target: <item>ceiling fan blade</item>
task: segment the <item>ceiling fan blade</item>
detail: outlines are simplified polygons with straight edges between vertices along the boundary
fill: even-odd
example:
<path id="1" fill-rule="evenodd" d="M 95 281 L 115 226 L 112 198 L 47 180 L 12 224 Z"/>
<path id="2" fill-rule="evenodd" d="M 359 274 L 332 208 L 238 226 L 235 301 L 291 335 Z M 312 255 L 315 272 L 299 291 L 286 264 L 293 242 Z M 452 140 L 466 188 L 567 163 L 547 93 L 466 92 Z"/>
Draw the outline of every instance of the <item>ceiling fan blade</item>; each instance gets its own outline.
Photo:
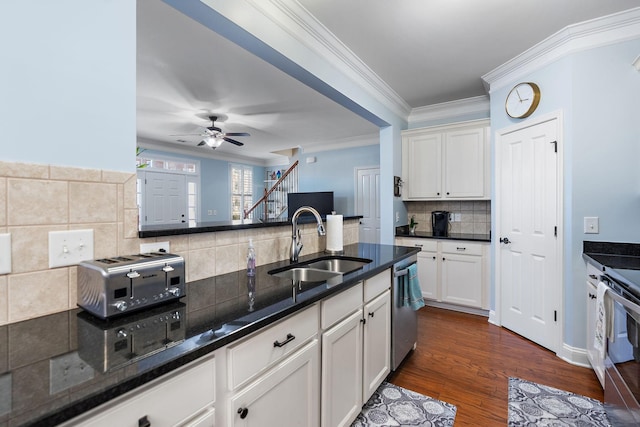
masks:
<path id="1" fill-rule="evenodd" d="M 228 133 L 224 133 L 225 136 L 250 136 L 250 134 L 245 132 L 236 133 L 230 132 Z"/>
<path id="2" fill-rule="evenodd" d="M 230 143 L 234 144 L 238 146 L 242 146 L 244 145 L 243 143 L 232 139 L 227 137 L 223 137 L 224 140 Z"/>
<path id="3" fill-rule="evenodd" d="M 196 145 L 198 146 L 202 146 L 206 144 L 204 140 L 202 141 L 198 144 Z"/>

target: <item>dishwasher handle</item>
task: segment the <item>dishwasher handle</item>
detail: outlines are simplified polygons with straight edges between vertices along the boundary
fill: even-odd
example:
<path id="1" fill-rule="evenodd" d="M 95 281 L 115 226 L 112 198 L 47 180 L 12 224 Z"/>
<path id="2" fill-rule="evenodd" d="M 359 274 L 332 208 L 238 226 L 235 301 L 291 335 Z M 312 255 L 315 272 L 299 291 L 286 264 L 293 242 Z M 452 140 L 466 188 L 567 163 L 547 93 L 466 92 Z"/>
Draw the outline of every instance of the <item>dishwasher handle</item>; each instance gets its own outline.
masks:
<path id="1" fill-rule="evenodd" d="M 397 270 L 394 270 L 394 278 L 396 278 L 401 277 L 407 275 L 409 271 L 409 267 L 413 265 L 417 264 L 417 262 L 414 262 L 410 264 L 405 268 Z"/>

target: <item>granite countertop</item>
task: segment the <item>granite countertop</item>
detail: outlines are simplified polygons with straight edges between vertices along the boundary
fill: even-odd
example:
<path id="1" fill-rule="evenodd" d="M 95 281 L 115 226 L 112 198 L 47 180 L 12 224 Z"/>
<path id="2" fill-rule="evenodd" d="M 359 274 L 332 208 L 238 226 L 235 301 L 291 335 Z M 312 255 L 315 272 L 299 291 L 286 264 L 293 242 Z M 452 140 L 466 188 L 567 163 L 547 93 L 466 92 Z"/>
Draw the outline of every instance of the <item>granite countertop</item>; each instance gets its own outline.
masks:
<path id="1" fill-rule="evenodd" d="M 583 244 L 583 258 L 595 265 L 603 272 L 607 269 L 631 269 L 636 270 L 640 269 L 640 244 L 584 241 Z"/>
<path id="2" fill-rule="evenodd" d="M 304 284 L 301 288 L 292 286 L 291 281 L 269 275 L 268 271 L 290 265 L 288 260 L 257 267 L 256 277 L 250 281 L 244 270 L 187 283 L 187 295 L 179 301 L 107 321 L 99 320 L 79 308 L 0 327 L 0 425 L 25 426 L 51 426 L 59 424 L 247 335 L 329 296 L 340 292 L 391 267 L 395 262 L 417 253 L 417 248 L 360 243 L 344 247 L 344 256 L 364 258 L 373 260 L 361 269 L 343 276 L 341 284 L 317 283 Z M 301 263 L 327 254 L 317 253 L 300 257 Z M 121 330 L 133 331 L 137 340 L 117 334 Z M 255 285 L 255 297 L 250 301 L 247 289 Z"/>
<path id="3" fill-rule="evenodd" d="M 445 236 L 435 235 L 431 232 L 416 231 L 415 234 L 410 234 L 407 227 L 406 231 L 403 227 L 397 227 L 395 236 L 398 237 L 423 238 L 427 239 L 450 240 L 463 240 L 468 241 L 491 242 L 491 238 L 490 234 L 457 233 L 449 233 Z"/>
<path id="4" fill-rule="evenodd" d="M 193 224 L 186 223 L 180 224 L 155 225 L 149 226 L 142 226 L 138 233 L 139 238 L 144 238 L 168 236 L 224 231 L 254 228 L 260 228 L 277 227 L 291 225 L 291 221 L 287 219 L 264 222 L 259 220 L 248 219 L 246 220 L 220 221 L 216 222 L 200 222 Z M 315 222 L 315 218 L 308 216 L 301 216 L 298 220 L 298 224 L 310 223 Z M 359 219 L 363 216 L 345 216 L 342 219 L 347 220 Z"/>

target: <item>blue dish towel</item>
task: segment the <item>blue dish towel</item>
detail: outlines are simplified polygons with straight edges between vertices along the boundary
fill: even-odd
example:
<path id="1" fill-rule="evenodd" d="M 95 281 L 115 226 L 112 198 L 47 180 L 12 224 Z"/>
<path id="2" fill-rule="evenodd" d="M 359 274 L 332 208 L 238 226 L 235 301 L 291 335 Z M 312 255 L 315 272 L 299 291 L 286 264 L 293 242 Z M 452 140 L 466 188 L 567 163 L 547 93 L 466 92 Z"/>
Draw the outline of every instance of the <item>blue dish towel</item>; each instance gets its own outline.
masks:
<path id="1" fill-rule="evenodd" d="M 417 273 L 417 264 L 413 264 L 408 267 L 408 274 L 403 277 L 403 306 L 410 306 L 413 310 L 417 310 L 425 305 Z"/>

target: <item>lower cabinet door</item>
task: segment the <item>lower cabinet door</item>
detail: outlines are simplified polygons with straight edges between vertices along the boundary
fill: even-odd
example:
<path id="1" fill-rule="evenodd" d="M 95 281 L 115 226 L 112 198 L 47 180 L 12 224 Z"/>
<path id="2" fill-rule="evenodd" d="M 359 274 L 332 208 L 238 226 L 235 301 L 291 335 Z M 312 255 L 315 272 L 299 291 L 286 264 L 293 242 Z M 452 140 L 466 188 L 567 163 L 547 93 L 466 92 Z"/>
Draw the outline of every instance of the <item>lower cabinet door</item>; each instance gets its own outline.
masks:
<path id="1" fill-rule="evenodd" d="M 391 360 L 391 313 L 390 290 L 387 291 L 364 306 L 364 317 L 366 321 L 364 325 L 363 366 L 363 402 L 366 402 L 390 372 Z"/>
<path id="2" fill-rule="evenodd" d="M 437 252 L 425 251 L 423 250 L 417 254 L 418 261 L 418 276 L 422 292 L 422 297 L 439 301 L 440 297 L 439 293 L 438 266 Z"/>
<path id="3" fill-rule="evenodd" d="M 332 427 L 349 426 L 359 413 L 363 404 L 362 397 L 362 310 L 360 309 L 324 333 L 322 337 L 322 405 L 321 426 L 326 427 Z"/>
<path id="4" fill-rule="evenodd" d="M 468 255 L 462 255 L 443 253 L 442 264 L 442 301 L 457 304 L 478 308 L 482 308 L 482 279 L 483 275 L 482 260 L 482 256 Z"/>
<path id="5" fill-rule="evenodd" d="M 230 426 L 257 427 L 277 426 L 282 427 L 312 427 L 319 426 L 320 413 L 319 408 L 319 390 L 320 386 L 319 365 L 319 347 L 318 340 L 314 339 L 308 344 L 247 386 L 231 398 L 230 403 L 231 407 L 230 420 Z"/>

